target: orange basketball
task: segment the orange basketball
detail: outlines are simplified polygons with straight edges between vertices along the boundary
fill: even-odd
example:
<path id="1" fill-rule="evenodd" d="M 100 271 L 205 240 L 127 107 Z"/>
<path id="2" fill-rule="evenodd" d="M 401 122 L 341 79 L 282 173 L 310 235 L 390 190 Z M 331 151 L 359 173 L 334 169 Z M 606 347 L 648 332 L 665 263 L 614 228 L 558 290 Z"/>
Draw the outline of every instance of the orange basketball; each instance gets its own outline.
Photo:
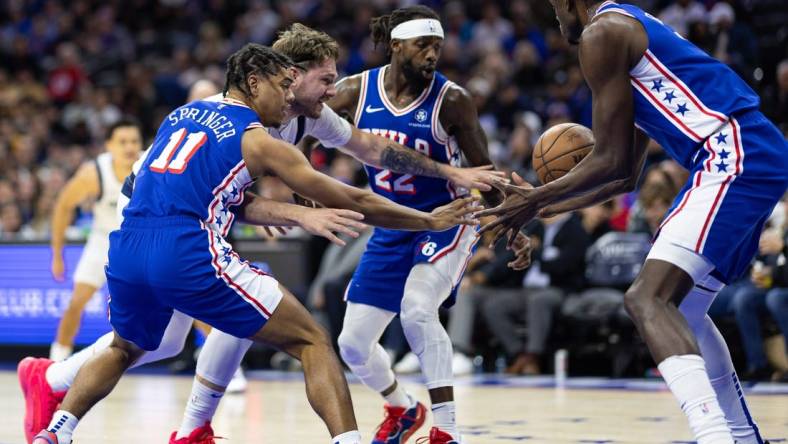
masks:
<path id="1" fill-rule="evenodd" d="M 563 123 L 554 126 L 545 131 L 535 145 L 532 156 L 532 164 L 541 183 L 546 184 L 563 176 L 583 159 L 592 149 L 594 145 L 593 133 L 590 129 L 582 125 L 574 123 Z"/>

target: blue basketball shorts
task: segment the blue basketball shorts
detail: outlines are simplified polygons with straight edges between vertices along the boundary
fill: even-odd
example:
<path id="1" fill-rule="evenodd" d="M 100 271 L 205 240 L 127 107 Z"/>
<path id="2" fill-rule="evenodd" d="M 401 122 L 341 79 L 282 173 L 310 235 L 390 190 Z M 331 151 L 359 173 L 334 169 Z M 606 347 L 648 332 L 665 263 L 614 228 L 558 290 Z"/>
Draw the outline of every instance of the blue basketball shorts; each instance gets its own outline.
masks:
<path id="1" fill-rule="evenodd" d="M 110 234 L 109 260 L 106 271 L 110 301 L 109 305 L 110 323 L 120 336 L 149 351 L 158 348 L 174 309 L 223 331 L 240 338 L 248 338 L 261 329 L 281 301 L 283 294 L 274 278 L 242 259 L 219 233 L 196 219 L 184 217 L 166 217 L 162 218 L 126 218 L 119 229 Z"/>
<path id="2" fill-rule="evenodd" d="M 477 242 L 476 229 L 469 226 L 459 226 L 443 232 L 410 232 L 382 229 L 376 229 L 369 241 L 367 247 L 347 289 L 345 299 L 349 301 L 378 307 L 395 313 L 399 313 L 406 281 L 415 264 L 426 263 L 434 264 L 441 273 L 445 274 L 452 287 L 447 289 L 445 306 L 453 305 L 456 289 Z"/>
<path id="3" fill-rule="evenodd" d="M 714 267 L 711 276 L 726 284 L 735 280 L 746 271 L 758 248 L 758 242 L 765 223 L 788 186 L 788 145 L 779 130 L 758 111 L 750 111 L 733 117 L 703 143 L 702 150 L 695 161 L 688 181 L 676 198 L 663 221 L 655 240 L 654 250 L 677 246 L 705 257 Z"/>

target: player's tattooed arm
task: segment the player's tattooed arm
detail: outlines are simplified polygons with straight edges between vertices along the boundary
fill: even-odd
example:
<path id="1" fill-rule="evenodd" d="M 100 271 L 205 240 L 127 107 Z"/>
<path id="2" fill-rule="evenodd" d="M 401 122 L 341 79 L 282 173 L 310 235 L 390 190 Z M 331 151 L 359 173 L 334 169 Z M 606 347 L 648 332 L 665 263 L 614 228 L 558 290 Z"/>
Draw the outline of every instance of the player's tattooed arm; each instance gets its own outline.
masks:
<path id="1" fill-rule="evenodd" d="M 73 218 L 75 208 L 82 202 L 89 198 L 100 196 L 100 180 L 96 162 L 85 162 L 77 171 L 58 195 L 53 210 L 51 228 L 51 239 L 52 259 L 51 270 L 54 277 L 58 280 L 64 279 L 64 266 L 62 253 L 65 242 L 65 233 Z"/>
<path id="2" fill-rule="evenodd" d="M 489 157 L 487 138 L 479 122 L 476 107 L 469 93 L 463 88 L 455 85 L 449 88 L 444 97 L 439 116 L 441 123 L 449 135 L 454 137 L 460 150 L 464 155 L 470 165 L 474 167 L 485 167 L 493 165 Z M 498 190 L 487 188 L 482 194 L 487 205 L 492 206 L 500 204 L 504 197 Z"/>
<path id="3" fill-rule="evenodd" d="M 242 140 L 243 157 L 253 178 L 268 172 L 278 176 L 283 182 L 297 193 L 331 208 L 347 209 L 363 214 L 366 222 L 379 227 L 415 231 L 442 231 L 459 224 L 471 224 L 479 223 L 470 215 L 478 210 L 473 208 L 473 199 L 459 199 L 430 213 L 426 213 L 397 204 L 368 190 L 351 187 L 313 169 L 305 157 L 293 146 L 273 138 L 260 128 L 246 131 Z"/>

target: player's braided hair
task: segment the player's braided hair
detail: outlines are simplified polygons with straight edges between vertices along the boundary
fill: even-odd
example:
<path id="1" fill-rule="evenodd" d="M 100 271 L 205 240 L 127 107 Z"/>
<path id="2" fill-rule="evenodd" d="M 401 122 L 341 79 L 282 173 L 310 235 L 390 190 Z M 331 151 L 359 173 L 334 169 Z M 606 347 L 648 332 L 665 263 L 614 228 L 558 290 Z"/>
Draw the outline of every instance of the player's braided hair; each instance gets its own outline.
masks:
<path id="1" fill-rule="evenodd" d="M 373 18 L 371 21 L 370 28 L 372 35 L 373 42 L 376 48 L 380 43 L 386 47 L 387 56 L 390 52 L 389 43 L 391 30 L 400 24 L 411 20 L 424 18 L 440 20 L 438 14 L 429 7 L 422 5 L 415 5 L 407 7 L 396 9 L 392 13 Z"/>
<path id="2" fill-rule="evenodd" d="M 339 45 L 334 39 L 324 32 L 313 29 L 299 23 L 294 23 L 291 27 L 281 32 L 272 46 L 273 49 L 289 57 L 294 63 L 302 68 L 307 69 L 319 64 L 328 59 L 336 60 L 339 55 Z"/>
<path id="3" fill-rule="evenodd" d="M 286 56 L 279 53 L 268 47 L 254 43 L 249 43 L 234 53 L 228 58 L 227 63 L 226 80 L 223 92 L 225 96 L 231 87 L 237 88 L 247 96 L 251 95 L 247 82 L 247 78 L 250 74 L 255 73 L 261 74 L 267 77 L 275 75 L 281 70 L 293 66 L 293 62 Z"/>

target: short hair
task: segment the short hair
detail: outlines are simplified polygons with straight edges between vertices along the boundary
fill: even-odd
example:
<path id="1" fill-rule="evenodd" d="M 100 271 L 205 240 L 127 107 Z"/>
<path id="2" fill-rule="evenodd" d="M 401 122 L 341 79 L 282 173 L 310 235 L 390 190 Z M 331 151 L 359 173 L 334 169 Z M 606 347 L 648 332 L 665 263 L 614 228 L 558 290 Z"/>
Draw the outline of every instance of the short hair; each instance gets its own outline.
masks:
<path id="1" fill-rule="evenodd" d="M 285 55 L 291 59 L 293 63 L 304 69 L 308 69 L 317 65 L 328 59 L 336 60 L 339 56 L 339 45 L 332 37 L 322 31 L 316 30 L 299 23 L 294 23 L 291 27 L 279 33 L 277 39 L 272 45 L 273 49 Z"/>
<path id="2" fill-rule="evenodd" d="M 254 43 L 248 43 L 229 57 L 227 63 L 226 79 L 223 93 L 225 96 L 231 87 L 237 88 L 247 96 L 251 95 L 246 80 L 248 76 L 254 73 L 262 74 L 267 77 L 274 76 L 282 70 L 293 66 L 293 62 L 286 56 L 275 51 L 269 47 Z"/>
<path id="3" fill-rule="evenodd" d="M 397 9 L 392 12 L 392 13 L 373 18 L 370 24 L 371 36 L 376 48 L 380 44 L 385 45 L 387 56 L 390 52 L 389 43 L 391 39 L 391 30 L 400 24 L 411 20 L 424 18 L 440 20 L 439 16 L 435 11 L 428 7 L 423 5 L 416 5 Z"/>
<path id="4" fill-rule="evenodd" d="M 113 136 L 115 131 L 119 128 L 132 127 L 137 129 L 141 134 L 141 127 L 139 123 L 134 119 L 130 117 L 122 117 L 107 128 L 106 135 L 106 139 L 111 139 Z"/>

